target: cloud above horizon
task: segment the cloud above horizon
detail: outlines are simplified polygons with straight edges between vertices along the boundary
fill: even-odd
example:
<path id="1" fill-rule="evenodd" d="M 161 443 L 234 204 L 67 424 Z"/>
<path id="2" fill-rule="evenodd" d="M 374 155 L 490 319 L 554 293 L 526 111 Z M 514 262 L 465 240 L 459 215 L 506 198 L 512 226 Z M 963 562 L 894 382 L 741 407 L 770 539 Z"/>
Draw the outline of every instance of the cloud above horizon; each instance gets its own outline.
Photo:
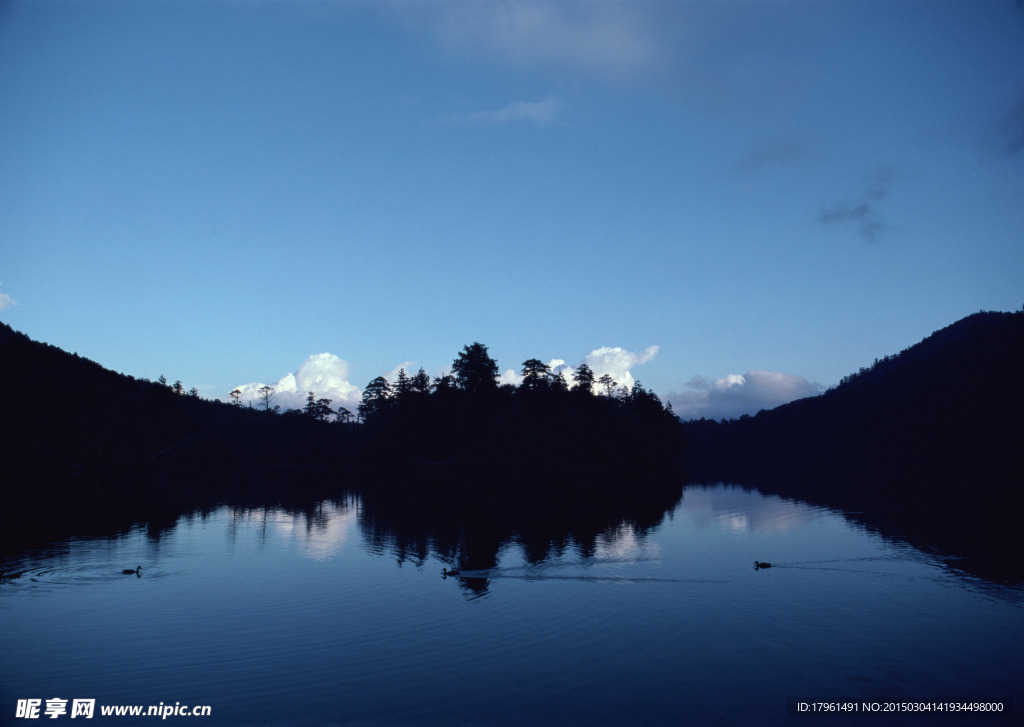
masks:
<path id="1" fill-rule="evenodd" d="M 617 384 L 632 389 L 636 381 L 631 373 L 631 369 L 648 362 L 654 358 L 658 352 L 660 347 L 655 344 L 638 353 L 632 352 L 620 347 L 602 347 L 591 352 L 584 359 L 587 364 L 594 372 L 595 380 L 606 374 L 610 375 Z"/>
<path id="2" fill-rule="evenodd" d="M 330 353 L 322 353 L 309 356 L 295 372 L 287 374 L 270 386 L 274 387 L 274 398 L 271 406 L 280 406 L 282 410 L 293 409 L 300 409 L 305 406 L 308 392 L 313 391 L 318 399 L 323 398 L 330 399 L 335 410 L 341 405 L 350 409 L 361 401 L 362 391 L 349 381 L 350 371 L 347 362 Z M 241 401 L 244 405 L 251 402 L 254 407 L 258 407 L 262 400 L 258 390 L 267 384 L 260 382 L 254 382 L 237 387 L 241 393 Z"/>
<path id="3" fill-rule="evenodd" d="M 276 382 L 269 384 L 274 390 L 273 406 L 278 406 L 283 410 L 304 408 L 308 391 L 313 391 L 317 398 L 329 398 L 335 411 L 341 405 L 353 411 L 361 401 L 362 391 L 350 382 L 350 367 L 346 361 L 331 353 L 321 353 L 309 356 L 296 371 L 285 375 Z M 631 389 L 635 382 L 631 369 L 649 361 L 657 354 L 659 347 L 654 345 L 637 354 L 620 347 L 601 347 L 590 352 L 584 359 L 594 372 L 596 379 L 606 373 L 612 376 L 617 384 Z M 241 393 L 241 401 L 244 405 L 261 406 L 262 400 L 259 389 L 268 384 L 261 382 L 252 382 L 236 387 Z M 576 368 L 568 365 L 563 359 L 553 359 L 548 363 L 553 373 L 562 373 L 570 385 Z M 412 361 L 405 361 L 382 375 L 393 384 L 397 379 L 399 370 L 404 368 L 408 375 L 414 375 L 416 364 Z M 522 377 L 516 370 L 508 369 L 499 377 L 499 383 L 519 386 Z M 448 371 L 446 366 L 441 373 Z"/>
<path id="4" fill-rule="evenodd" d="M 397 383 L 400 371 L 404 370 L 407 376 L 410 377 L 417 373 L 416 363 L 413 361 L 405 361 L 382 375 L 387 381 L 393 385 Z"/>
<path id="5" fill-rule="evenodd" d="M 554 123 L 564 105 L 561 100 L 553 96 L 549 96 L 544 99 L 532 102 L 525 101 L 515 102 L 495 110 L 478 111 L 446 116 L 438 118 L 435 123 L 448 124 L 461 124 L 487 126 L 496 126 L 522 122 L 545 126 Z"/>
<path id="6" fill-rule="evenodd" d="M 686 385 L 692 390 L 681 392 L 670 392 L 667 398 L 671 403 L 676 414 L 683 420 L 706 418 L 716 420 L 737 418 L 745 414 L 752 415 L 763 409 L 770 409 L 797 399 L 818 395 L 824 391 L 824 387 L 800 376 L 777 371 L 752 370 L 744 374 L 732 374 L 713 380 L 704 376 L 694 376 Z"/>
<path id="7" fill-rule="evenodd" d="M 624 386 L 631 390 L 636 381 L 630 370 L 653 359 L 659 350 L 659 346 L 653 345 L 640 352 L 632 352 L 620 347 L 603 347 L 593 350 L 582 359 L 593 371 L 595 380 L 606 374 L 610 375 L 618 387 Z M 569 366 L 564 359 L 556 358 L 546 362 L 553 375 L 562 374 L 568 384 L 572 386 L 573 377 L 578 367 Z M 509 368 L 500 375 L 499 383 L 517 386 L 521 383 L 522 377 L 519 371 Z M 595 383 L 595 392 L 599 391 Z"/>
<path id="8" fill-rule="evenodd" d="M 519 65 L 554 65 L 616 77 L 633 75 L 659 63 L 665 54 L 656 32 L 657 25 L 634 5 L 614 3 L 557 3 L 535 0 L 520 0 L 514 3 L 458 2 L 427 6 L 431 14 L 422 20 L 442 45 L 461 50 L 470 50 Z"/>

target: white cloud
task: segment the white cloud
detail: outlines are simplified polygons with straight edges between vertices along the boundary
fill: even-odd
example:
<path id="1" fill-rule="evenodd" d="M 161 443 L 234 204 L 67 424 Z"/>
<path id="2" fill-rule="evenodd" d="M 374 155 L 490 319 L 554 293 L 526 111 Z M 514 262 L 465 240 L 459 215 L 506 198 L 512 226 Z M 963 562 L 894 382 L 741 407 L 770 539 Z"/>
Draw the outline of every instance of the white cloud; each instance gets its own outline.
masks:
<path id="1" fill-rule="evenodd" d="M 510 385 L 518 387 L 521 383 L 523 377 L 517 372 L 510 368 L 501 374 L 499 378 L 499 385 Z"/>
<path id="2" fill-rule="evenodd" d="M 416 374 L 418 369 L 414 368 L 416 363 L 412 361 L 406 361 L 394 367 L 391 371 L 383 376 L 393 385 L 397 383 L 399 371 L 404 369 L 407 376 L 411 377 Z"/>
<path id="3" fill-rule="evenodd" d="M 571 385 L 572 381 L 572 374 L 574 373 L 575 369 L 567 364 L 563 359 L 556 358 L 551 360 L 546 364 L 549 368 L 551 375 L 557 375 L 560 373 L 565 377 L 567 382 Z"/>
<path id="4" fill-rule="evenodd" d="M 653 359 L 660 347 L 654 344 L 638 354 L 619 347 L 604 347 L 594 350 L 585 357 L 585 361 L 593 371 L 596 380 L 605 374 L 610 375 L 617 384 L 631 389 L 636 382 L 630 370 Z"/>
<path id="5" fill-rule="evenodd" d="M 350 370 L 347 362 L 330 353 L 310 355 L 297 370 L 284 376 L 275 383 L 270 384 L 274 389 L 273 405 L 281 406 L 282 411 L 291 408 L 300 409 L 305 406 L 307 393 L 312 390 L 318 398 L 331 399 L 333 408 L 341 406 L 351 409 L 361 402 L 362 391 L 349 381 Z M 593 370 L 596 378 L 608 372 L 619 386 L 632 387 L 635 381 L 629 369 L 651 360 L 657 353 L 659 346 L 652 346 L 639 353 L 631 352 L 619 347 L 602 347 L 591 352 L 584 359 Z M 263 402 L 258 391 L 265 383 L 254 382 L 236 387 L 241 391 L 241 402 L 258 407 Z M 562 359 L 556 358 L 547 363 L 553 374 L 562 373 L 570 387 L 575 369 Z M 417 371 L 415 362 L 407 361 L 382 374 L 392 383 L 396 382 L 399 369 L 404 368 L 410 377 Z M 510 368 L 500 374 L 499 383 L 519 386 L 522 378 L 519 372 Z M 447 366 L 441 373 L 448 372 Z"/>
<path id="6" fill-rule="evenodd" d="M 0 293 L 0 311 L 11 306 L 17 305 L 17 303 L 12 297 L 5 293 Z"/>
<path id="7" fill-rule="evenodd" d="M 821 385 L 809 381 L 803 377 L 776 371 L 753 370 L 742 375 L 732 374 L 715 380 L 702 376 L 694 376 L 687 384 L 691 391 L 669 393 L 668 398 L 678 416 L 685 420 L 702 418 L 717 419 L 736 418 L 745 414 L 754 414 L 763 409 L 770 409 L 796 399 L 819 395 L 825 389 Z"/>
<path id="8" fill-rule="evenodd" d="M 427 6 L 440 12 L 426 19 L 426 25 L 445 46 L 481 52 L 503 61 L 523 65 L 554 65 L 616 77 L 630 76 L 656 65 L 664 55 L 657 30 L 646 9 L 641 4 L 610 2 L 550 2 L 546 0 L 518 0 L 514 2 L 480 2 L 468 0 Z"/>
<path id="9" fill-rule="evenodd" d="M 649 361 L 657 354 L 659 347 L 654 344 L 638 354 L 619 347 L 603 347 L 593 350 L 583 359 L 592 370 L 596 379 L 607 373 L 611 376 L 617 386 L 625 386 L 631 389 L 635 382 L 630 369 Z M 547 362 L 551 374 L 556 375 L 561 373 L 570 387 L 573 385 L 573 377 L 577 368 L 567 364 L 564 359 L 554 358 Z M 521 383 L 522 377 L 518 370 L 508 369 L 500 375 L 499 383 L 517 386 Z M 595 387 L 595 392 L 600 393 L 599 387 Z"/>
<path id="10" fill-rule="evenodd" d="M 442 117 L 438 119 L 438 123 L 449 123 L 491 126 L 522 122 L 532 123 L 539 125 L 548 125 L 554 123 L 563 106 L 563 102 L 554 96 L 550 96 L 542 100 L 533 102 L 522 101 L 513 103 L 496 110 L 478 111 Z"/>
<path id="11" fill-rule="evenodd" d="M 275 394 L 272 404 L 280 406 L 282 410 L 293 408 L 299 409 L 305 406 L 307 392 L 314 391 L 317 397 L 330 399 L 334 408 L 344 405 L 348 408 L 358 404 L 361 398 L 361 391 L 348 381 L 350 373 L 348 365 L 345 361 L 330 353 L 322 353 L 309 356 L 296 372 L 285 375 L 276 384 L 272 384 Z M 241 392 L 241 402 L 246 403 L 251 402 L 255 408 L 262 400 L 257 390 L 266 384 L 254 382 L 237 387 Z"/>

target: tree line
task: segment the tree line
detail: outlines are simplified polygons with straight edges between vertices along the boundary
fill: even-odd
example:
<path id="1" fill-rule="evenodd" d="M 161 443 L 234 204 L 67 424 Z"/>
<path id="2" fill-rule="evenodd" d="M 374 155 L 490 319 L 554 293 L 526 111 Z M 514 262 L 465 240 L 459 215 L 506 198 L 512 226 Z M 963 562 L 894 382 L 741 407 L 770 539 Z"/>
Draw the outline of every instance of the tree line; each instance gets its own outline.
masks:
<path id="1" fill-rule="evenodd" d="M 620 387 L 609 376 L 597 377 L 585 362 L 575 371 L 571 382 L 535 357 L 522 363 L 522 382 L 517 386 L 499 383 L 498 366 L 485 345 L 477 342 L 464 347 L 454 360 L 449 373 L 430 379 L 422 368 L 411 376 L 401 369 L 394 384 L 382 376 L 371 380 L 364 391 L 358 409 L 360 449 L 371 471 L 378 472 L 383 468 L 429 478 L 460 479 L 507 477 L 518 483 L 555 478 L 582 483 L 622 475 L 625 470 L 671 469 L 678 464 L 683 448 L 682 426 L 669 407 L 637 381 L 632 388 Z"/>
<path id="2" fill-rule="evenodd" d="M 588 497 L 587 482 L 614 480 L 623 488 L 633 473 L 678 461 L 682 425 L 639 383 L 630 390 L 605 386 L 583 365 L 570 383 L 534 358 L 523 363 L 523 381 L 518 387 L 499 385 L 497 364 L 479 342 L 465 347 L 454 361 L 450 373 L 431 379 L 422 369 L 411 376 L 402 370 L 393 384 L 380 376 L 369 383 L 353 413 L 310 391 L 302 409 L 280 411 L 272 386 L 261 387 L 255 407 L 232 395 L 230 403 L 206 399 L 180 382 L 152 381 L 112 372 L 93 362 L 31 339 L 0 323 L 0 375 L 19 384 L 8 392 L 0 425 L 0 477 L 9 484 L 1 509 L 0 531 L 26 533 L 68 519 L 122 517 L 127 521 L 145 509 L 307 494 L 325 498 L 333 493 L 379 487 L 408 494 L 411 490 L 462 492 L 474 482 L 481 507 L 499 480 L 514 489 L 559 479 L 571 484 L 558 488 L 559 496 Z"/>
<path id="3" fill-rule="evenodd" d="M 318 397 L 315 391 L 308 391 L 305 405 L 301 410 L 289 409 L 282 412 L 279 406 L 271 406 L 276 393 L 273 386 L 265 385 L 258 389 L 258 409 L 268 413 L 301 414 L 319 421 L 333 421 L 342 424 L 367 422 L 412 400 L 433 395 L 444 397 L 459 392 L 472 397 L 492 398 L 495 393 L 527 395 L 595 395 L 596 386 L 608 400 L 622 407 L 641 406 L 652 410 L 662 407 L 660 399 L 637 381 L 632 388 L 621 385 L 608 373 L 597 377 L 589 365 L 584 362 L 573 372 L 571 387 L 564 375 L 534 357 L 522 363 L 520 386 L 498 384 L 498 365 L 483 344 L 476 342 L 464 347 L 453 362 L 450 373 L 431 378 L 422 367 L 411 376 L 401 367 L 393 383 L 383 376 L 376 377 L 367 384 L 355 413 L 343 406 L 333 409 L 331 399 Z M 237 388 L 228 393 L 232 404 L 241 406 L 242 390 Z M 180 394 L 184 392 L 179 380 L 171 389 Z M 662 411 L 669 416 L 675 416 L 669 403 Z M 159 383 L 167 384 L 162 375 Z M 199 395 L 194 388 L 190 394 Z"/>

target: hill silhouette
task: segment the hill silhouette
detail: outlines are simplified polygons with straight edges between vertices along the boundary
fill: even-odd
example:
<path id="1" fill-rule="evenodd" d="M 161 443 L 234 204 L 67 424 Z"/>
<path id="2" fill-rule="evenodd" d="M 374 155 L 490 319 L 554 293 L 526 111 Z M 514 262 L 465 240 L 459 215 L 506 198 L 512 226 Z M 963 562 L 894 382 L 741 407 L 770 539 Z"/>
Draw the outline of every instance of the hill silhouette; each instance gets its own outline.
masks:
<path id="1" fill-rule="evenodd" d="M 431 381 L 422 370 L 411 379 L 402 372 L 394 386 L 381 376 L 367 384 L 356 423 L 347 409 L 331 410 L 331 402 L 310 392 L 306 409 L 278 413 L 268 405 L 261 409 L 201 399 L 196 391 L 115 373 L 93 362 L 32 339 L 0 323 L 0 375 L 10 386 L 0 427 L 0 473 L 7 485 L 0 517 L 0 532 L 15 540 L 42 527 L 81 532 L 84 522 L 97 528 L 158 518 L 177 509 L 211 506 L 223 502 L 277 503 L 291 499 L 336 496 L 346 491 L 385 491 L 395 498 L 454 502 L 480 510 L 523 508 L 531 497 L 575 506 L 599 498 L 610 502 L 624 493 L 650 492 L 666 479 L 678 492 L 682 433 L 679 421 L 643 385 L 596 394 L 590 369 L 573 387 L 535 358 L 525 362 L 523 386 L 498 386 L 497 365 L 480 343 L 465 347 L 453 363 L 452 374 Z"/>
<path id="2" fill-rule="evenodd" d="M 466 347 L 453 363 L 452 374 L 431 380 L 422 371 L 393 385 L 380 377 L 366 385 L 357 423 L 334 413 L 311 394 L 309 411 L 280 414 L 202 399 L 179 386 L 125 376 L 0 325 L 0 374 L 9 384 L 0 425 L 0 472 L 5 483 L 0 531 L 13 540 L 44 527 L 100 530 L 223 502 L 285 502 L 359 491 L 425 508 L 528 513 L 533 509 L 572 510 L 597 501 L 630 506 L 629 498 L 664 494 L 679 485 L 684 464 L 692 481 L 729 481 L 852 511 L 871 513 L 871 526 L 906 534 L 925 521 L 947 523 L 949 537 L 1019 549 L 1015 513 L 1022 504 L 1024 457 L 1024 313 L 977 313 L 937 332 L 915 345 L 849 376 L 827 393 L 729 422 L 693 421 L 681 425 L 644 386 L 600 392 L 591 371 L 572 388 L 535 358 L 525 362 L 520 387 L 497 385 L 497 365 L 479 342 Z"/>
<path id="3" fill-rule="evenodd" d="M 336 464 L 346 456 L 344 445 L 331 431 L 304 417 L 267 417 L 264 412 L 199 398 L 173 386 L 115 373 L 92 361 L 39 342 L 0 323 L 0 377 L 8 383 L 0 425 L 0 476 L 5 484 L 0 505 L 0 530 L 7 541 L 42 536 L 46 530 L 61 533 L 71 530 L 100 532 L 185 507 L 202 507 L 238 497 L 257 499 L 271 493 L 279 499 L 297 488 L 280 481 L 299 478 L 295 468 L 322 468 L 328 457 Z"/>
<path id="4" fill-rule="evenodd" d="M 701 420 L 684 423 L 690 441 L 689 473 L 693 481 L 729 481 L 842 509 L 870 527 L 914 542 L 914 532 L 927 532 L 930 545 L 951 552 L 1003 552 L 1015 561 L 1022 548 L 1016 516 L 1024 502 L 1024 323 L 1024 313 L 983 312 L 966 317 L 897 354 L 879 360 L 846 378 L 828 392 L 733 421 L 718 422 Z M 1019 564 L 1010 570 L 1021 576 Z"/>
<path id="5" fill-rule="evenodd" d="M 800 400 L 752 416 L 725 422 L 697 421 L 686 423 L 694 456 L 690 464 L 697 476 L 712 470 L 740 476 L 751 473 L 857 478 L 861 480 L 902 478 L 971 479 L 1007 480 L 1021 475 L 1024 458 L 1024 377 L 1024 313 L 977 313 L 932 334 L 919 343 L 844 378 L 839 385 L 821 395 Z"/>

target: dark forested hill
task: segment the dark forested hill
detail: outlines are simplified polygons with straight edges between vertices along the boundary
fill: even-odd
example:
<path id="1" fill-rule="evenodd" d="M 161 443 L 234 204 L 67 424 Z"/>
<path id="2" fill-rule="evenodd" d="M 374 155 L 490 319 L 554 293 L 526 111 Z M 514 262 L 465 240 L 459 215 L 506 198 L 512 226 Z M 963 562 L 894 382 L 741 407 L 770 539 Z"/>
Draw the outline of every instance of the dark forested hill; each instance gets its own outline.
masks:
<path id="1" fill-rule="evenodd" d="M 332 496 L 347 490 L 376 490 L 394 497 L 455 501 L 463 509 L 511 508 L 543 497 L 573 507 L 660 488 L 662 480 L 679 489 L 682 425 L 639 381 L 632 389 L 597 393 L 590 368 L 581 366 L 572 387 L 537 359 L 524 362 L 524 382 L 518 387 L 497 385 L 497 365 L 481 343 L 466 347 L 453 362 L 452 373 L 432 380 L 422 370 L 411 378 L 402 371 L 395 386 L 381 376 L 366 385 L 356 423 L 346 408 L 335 412 L 311 391 L 307 409 L 279 414 L 267 404 L 263 410 L 202 400 L 195 391 L 114 373 L 93 362 L 31 339 L 0 323 L 0 376 L 8 385 L 0 427 L 0 477 L 5 485 L 0 503 L 0 536 L 62 519 L 92 523 L 113 513 L 118 520 L 151 519 L 146 513 L 242 500 L 259 501 Z"/>
<path id="2" fill-rule="evenodd" d="M 3 484 L 0 506 L 0 532 L 7 538 L 15 531 L 82 517 L 134 515 L 162 507 L 202 506 L 241 488 L 258 497 L 262 482 L 252 472 L 264 472 L 271 467 L 324 462 L 328 455 L 336 462 L 343 456 L 333 431 L 303 417 L 276 417 L 242 407 L 204 400 L 169 386 L 112 372 L 96 363 L 31 339 L 0 323 L 0 379 L 6 383 L 0 420 L 0 480 Z"/>
<path id="3" fill-rule="evenodd" d="M 694 478 L 756 483 L 785 482 L 788 490 L 800 495 L 838 495 L 858 501 L 887 502 L 908 507 L 958 507 L 958 503 L 983 501 L 995 509 L 1021 503 L 1024 466 L 1024 313 L 977 313 L 936 332 L 903 352 L 874 362 L 824 394 L 730 422 L 697 421 L 686 424 L 691 446 L 691 471 Z"/>

